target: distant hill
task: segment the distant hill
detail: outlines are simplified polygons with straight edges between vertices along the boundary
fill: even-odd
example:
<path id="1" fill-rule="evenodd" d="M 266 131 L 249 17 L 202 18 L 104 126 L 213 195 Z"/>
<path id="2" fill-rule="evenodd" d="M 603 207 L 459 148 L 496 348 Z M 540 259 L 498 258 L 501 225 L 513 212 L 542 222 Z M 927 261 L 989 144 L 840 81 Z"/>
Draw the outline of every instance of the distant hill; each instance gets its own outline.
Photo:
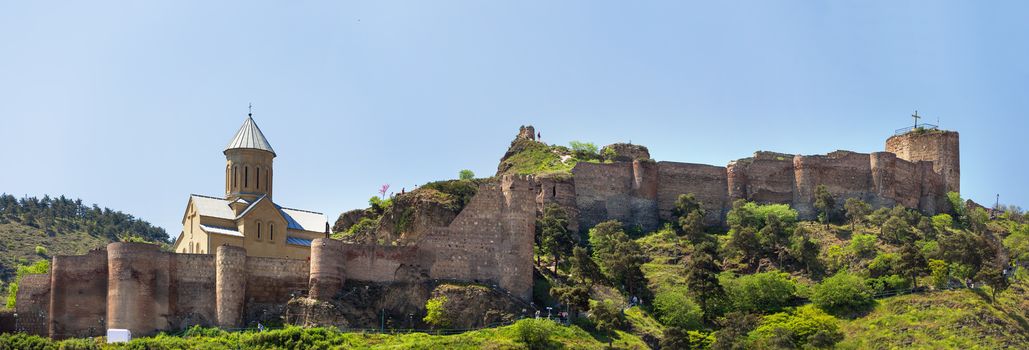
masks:
<path id="1" fill-rule="evenodd" d="M 54 255 L 81 254 L 114 241 L 143 241 L 167 244 L 169 236 L 163 229 L 125 213 L 107 208 L 101 208 L 95 204 L 91 206 L 84 205 L 80 199 L 69 199 L 63 196 L 52 198 L 46 195 L 42 198 L 30 197 L 18 199 L 11 195 L 4 194 L 0 196 L 0 281 L 9 282 L 13 277 L 18 266 L 31 264 L 42 259 L 48 259 Z"/>

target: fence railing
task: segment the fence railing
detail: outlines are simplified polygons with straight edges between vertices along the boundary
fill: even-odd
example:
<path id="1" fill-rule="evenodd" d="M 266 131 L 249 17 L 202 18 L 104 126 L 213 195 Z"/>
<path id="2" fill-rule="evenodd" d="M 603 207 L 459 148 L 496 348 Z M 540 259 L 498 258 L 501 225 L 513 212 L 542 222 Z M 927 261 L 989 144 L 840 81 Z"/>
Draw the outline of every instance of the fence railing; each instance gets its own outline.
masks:
<path id="1" fill-rule="evenodd" d="M 916 130 L 938 130 L 938 125 L 931 124 L 925 123 L 919 123 L 919 124 L 909 127 L 898 129 L 895 130 L 895 135 L 899 135 L 907 133 Z"/>

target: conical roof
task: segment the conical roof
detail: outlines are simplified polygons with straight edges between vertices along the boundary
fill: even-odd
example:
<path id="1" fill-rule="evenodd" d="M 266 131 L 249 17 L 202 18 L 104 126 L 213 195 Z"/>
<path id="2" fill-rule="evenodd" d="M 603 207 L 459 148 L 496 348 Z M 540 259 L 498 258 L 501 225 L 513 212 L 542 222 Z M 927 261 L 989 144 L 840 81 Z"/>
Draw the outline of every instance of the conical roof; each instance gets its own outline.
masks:
<path id="1" fill-rule="evenodd" d="M 275 155 L 275 153 L 270 144 L 250 115 L 248 117 L 230 142 L 226 148 L 226 151 L 233 149 L 256 149 L 268 151 Z"/>

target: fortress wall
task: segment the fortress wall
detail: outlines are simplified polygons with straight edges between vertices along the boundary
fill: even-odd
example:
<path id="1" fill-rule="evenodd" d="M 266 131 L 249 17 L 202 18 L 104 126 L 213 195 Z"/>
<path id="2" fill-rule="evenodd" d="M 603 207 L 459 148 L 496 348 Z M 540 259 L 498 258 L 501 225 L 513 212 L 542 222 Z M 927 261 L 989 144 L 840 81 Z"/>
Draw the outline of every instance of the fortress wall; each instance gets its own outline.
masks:
<path id="1" fill-rule="evenodd" d="M 106 250 L 91 250 L 86 255 L 76 256 L 54 256 L 52 265 L 51 280 L 47 281 L 52 290 L 49 303 L 51 317 L 49 327 L 50 336 L 57 339 L 73 337 L 86 337 L 104 335 L 106 327 L 108 278 L 108 255 Z"/>
<path id="2" fill-rule="evenodd" d="M 228 245 L 221 245 L 216 248 L 215 261 L 215 321 L 219 327 L 228 328 L 239 328 L 242 324 L 243 313 L 247 292 L 247 253 L 244 248 Z"/>
<path id="3" fill-rule="evenodd" d="M 923 132 L 910 132 L 905 134 L 892 136 L 886 140 L 886 151 L 896 154 L 898 158 L 912 162 L 923 161 L 933 161 L 933 171 L 941 175 L 946 187 L 946 191 L 960 192 L 960 162 L 959 133 L 951 131 L 928 130 Z"/>
<path id="4" fill-rule="evenodd" d="M 727 188 L 727 172 L 725 167 L 697 164 L 670 162 L 658 162 L 658 182 L 657 200 L 660 216 L 663 220 L 672 220 L 671 212 L 679 195 L 691 193 L 701 202 L 706 212 L 705 225 L 720 225 L 729 206 Z"/>
<path id="5" fill-rule="evenodd" d="M 420 254 L 430 261 L 429 276 L 434 279 L 454 279 L 493 284 L 509 291 L 520 298 L 527 299 L 531 296 L 533 269 L 532 265 L 533 243 L 535 229 L 536 191 L 528 179 L 522 177 L 504 176 L 500 182 L 480 185 L 478 192 L 448 227 L 430 232 L 419 244 Z"/>
<path id="6" fill-rule="evenodd" d="M 342 267 L 343 271 L 341 280 L 345 279 L 383 283 L 389 283 L 396 282 L 401 267 L 410 267 L 420 270 L 426 270 L 429 266 L 422 266 L 419 262 L 419 252 L 416 246 L 387 246 L 368 244 L 354 244 L 344 243 L 339 247 L 342 258 Z M 312 290 L 314 290 L 314 274 L 316 270 L 312 268 Z M 312 297 L 317 293 L 312 292 Z M 312 263 L 316 260 L 312 257 Z"/>
<path id="7" fill-rule="evenodd" d="M 164 253 L 169 255 L 171 286 L 169 301 L 171 310 L 169 320 L 171 329 L 179 329 L 194 325 L 209 326 L 216 326 L 216 313 L 213 305 L 216 305 L 216 278 L 215 255 L 207 254 L 178 254 Z"/>
<path id="8" fill-rule="evenodd" d="M 339 293 L 342 287 L 344 279 L 344 271 L 343 264 L 344 260 L 343 251 L 343 245 L 341 241 L 327 238 L 319 238 L 312 241 L 310 257 L 310 276 L 309 281 L 310 293 L 310 297 L 319 300 L 330 300 Z"/>
<path id="9" fill-rule="evenodd" d="M 872 180 L 870 162 L 870 155 L 846 151 L 836 151 L 826 155 L 806 156 L 794 156 L 794 163 L 796 188 L 794 195 L 793 205 L 802 219 L 813 219 L 817 216 L 814 207 L 814 196 L 816 188 L 820 185 L 824 185 L 835 198 L 838 205 L 842 205 L 846 198 L 858 198 L 867 201 L 872 194 Z"/>
<path id="10" fill-rule="evenodd" d="M 245 287 L 246 291 L 245 300 L 248 308 L 253 303 L 267 303 L 284 304 L 289 301 L 291 294 L 299 293 L 304 294 L 308 289 L 309 275 L 309 263 L 305 260 L 259 257 L 247 257 L 244 270 L 246 276 Z"/>
<path id="11" fill-rule="evenodd" d="M 34 274 L 30 275 L 24 275 L 19 282 L 19 287 L 16 296 L 16 301 L 15 310 L 17 314 L 16 325 L 17 330 L 23 332 L 36 335 L 45 336 L 49 334 L 48 327 L 50 298 L 51 292 L 50 284 L 51 278 L 51 274 Z"/>
<path id="12" fill-rule="evenodd" d="M 574 177 L 542 176 L 534 178 L 538 193 L 536 198 L 537 210 L 541 213 L 545 205 L 553 203 L 563 208 L 568 216 L 569 222 L 569 229 L 578 233 L 580 229 L 578 221 L 579 211 L 576 202 L 576 191 Z"/>
<path id="13" fill-rule="evenodd" d="M 169 329 L 170 303 L 170 281 L 169 266 L 170 254 L 159 251 L 159 247 L 153 244 L 120 242 L 109 244 L 107 248 L 108 261 L 107 316 L 107 328 L 129 329 L 134 336 L 154 335 L 158 330 Z"/>
<path id="14" fill-rule="evenodd" d="M 772 203 L 779 203 L 792 204 L 795 181 L 795 173 L 793 161 L 794 155 L 770 152 L 756 152 L 753 157 L 741 159 L 730 163 L 727 168 L 727 184 L 729 188 L 729 204 L 738 199 L 743 199 L 763 204 Z"/>
<path id="15" fill-rule="evenodd" d="M 637 179 L 632 163 L 608 163 L 604 164 L 596 163 L 580 162 L 572 170 L 575 181 L 576 202 L 579 210 L 579 227 L 581 232 L 587 230 L 599 223 L 608 220 L 619 220 L 627 227 L 640 227 L 646 230 L 652 230 L 658 228 L 657 215 L 657 198 L 638 197 L 637 194 L 647 192 L 634 190 L 634 184 L 647 182 L 643 179 Z"/>

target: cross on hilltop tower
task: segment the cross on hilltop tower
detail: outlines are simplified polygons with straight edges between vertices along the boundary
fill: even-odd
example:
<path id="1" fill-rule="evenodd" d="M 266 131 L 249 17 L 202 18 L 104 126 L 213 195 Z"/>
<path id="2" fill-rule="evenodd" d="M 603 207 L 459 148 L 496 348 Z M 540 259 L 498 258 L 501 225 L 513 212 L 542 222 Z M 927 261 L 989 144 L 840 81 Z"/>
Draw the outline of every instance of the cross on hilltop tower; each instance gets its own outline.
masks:
<path id="1" fill-rule="evenodd" d="M 922 117 L 918 115 L 918 111 L 916 110 L 912 116 L 914 119 L 914 128 L 917 128 L 918 126 L 918 119 L 922 118 Z"/>

